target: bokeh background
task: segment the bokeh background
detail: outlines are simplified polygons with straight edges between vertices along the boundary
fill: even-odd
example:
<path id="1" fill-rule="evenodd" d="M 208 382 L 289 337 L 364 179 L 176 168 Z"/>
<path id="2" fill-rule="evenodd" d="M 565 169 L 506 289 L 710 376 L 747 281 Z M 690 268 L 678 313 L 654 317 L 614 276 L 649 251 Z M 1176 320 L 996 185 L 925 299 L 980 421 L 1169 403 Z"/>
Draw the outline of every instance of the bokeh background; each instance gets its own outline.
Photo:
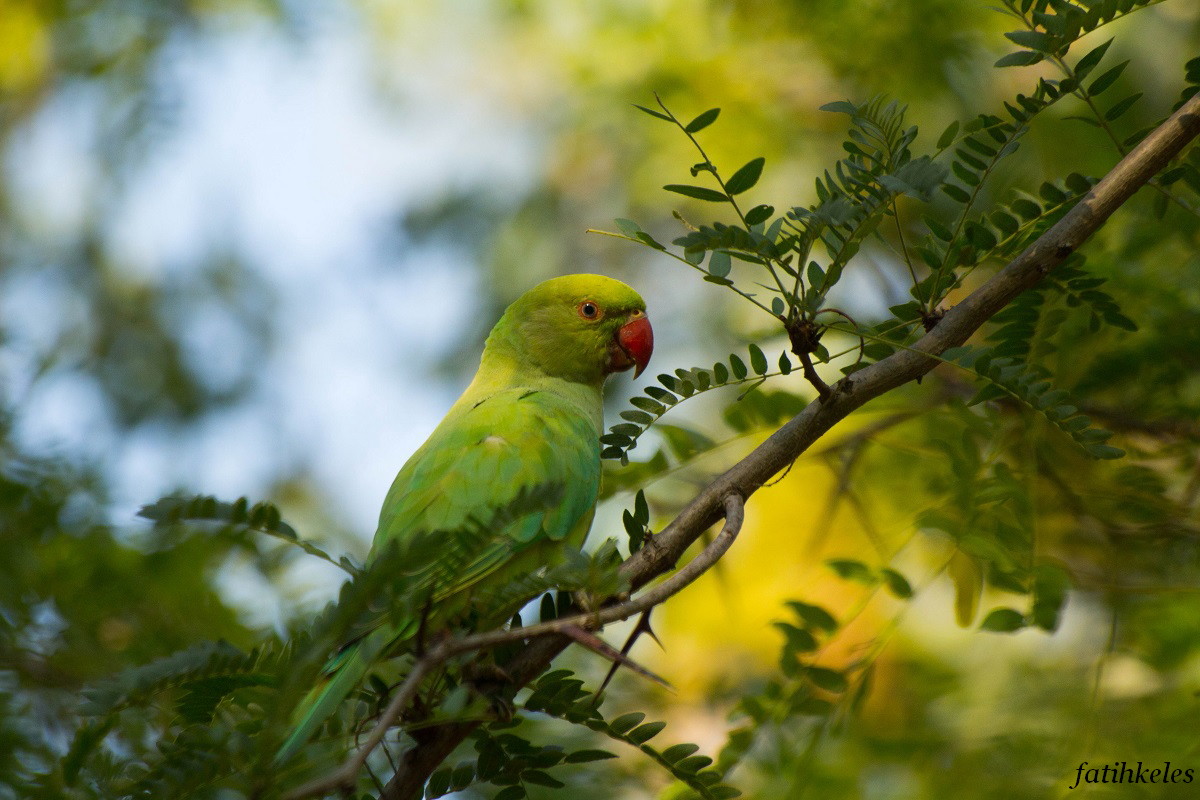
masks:
<path id="1" fill-rule="evenodd" d="M 207 637 L 245 645 L 317 610 L 336 594 L 340 572 L 266 542 L 158 533 L 134 518 L 138 507 L 174 490 L 275 501 L 300 533 L 334 552 L 365 555 L 379 505 L 396 470 L 436 423 L 473 372 L 482 339 L 506 303 L 540 279 L 569 271 L 602 272 L 630 282 L 646 296 L 658 339 L 654 367 L 706 366 L 767 330 L 769 322 L 647 248 L 584 232 L 629 216 L 666 240 L 683 231 L 671 210 L 700 223 L 702 210 L 660 188 L 686 179 L 694 157 L 679 133 L 631 108 L 660 97 L 684 118 L 716 105 L 723 114 L 703 140 L 718 165 L 768 159 L 755 199 L 784 207 L 812 201 L 812 177 L 840 156 L 846 118 L 817 110 L 829 101 L 887 94 L 907 104 L 927 146 L 950 121 L 997 108 L 1047 68 L 992 69 L 1013 24 L 984 3 L 957 0 L 737 2 L 687 0 L 560 2 L 197 0 L 0 0 L 0 591 L 0 782 L 47 768 L 72 736 L 71 699 L 89 682 Z M 762 797 L 1062 797 L 1080 761 L 1173 759 L 1197 768 L 1200 610 L 1192 549 L 1171 550 L 1175 574 L 1155 561 L 1150 592 L 1106 595 L 1101 578 L 1071 599 L 1057 633 L 984 634 L 955 620 L 955 585 L 944 544 L 914 528 L 914 515 L 935 503 L 938 419 L 899 420 L 925 392 L 932 407 L 948 390 L 929 384 L 873 406 L 751 502 L 747 531 L 722 567 L 669 605 L 657 623 L 666 650 L 641 643 L 635 652 L 679 688 L 674 695 L 620 676 L 608 702 L 657 706 L 678 737 L 716 753 L 739 723 L 727 717 L 744 694 L 762 690 L 776 665 L 787 598 L 818 602 L 853 622 L 822 656 L 835 665 L 869 654 L 877 665 L 853 712 L 766 733 L 731 781 Z M 1086 41 L 1117 37 L 1109 58 L 1133 58 L 1122 84 L 1145 94 L 1126 126 L 1152 123 L 1179 96 L 1183 63 L 1200 51 L 1200 6 L 1173 0 L 1106 28 Z M 1182 338 L 1147 356 L 1180 366 L 1173 379 L 1121 393 L 1112 405 L 1186 427 L 1197 418 L 1196 295 L 1182 276 L 1196 273 L 1196 219 L 1183 217 L 1171 249 L 1173 312 L 1161 321 Z M 1100 131 L 1060 121 L 1031 134 L 991 193 L 1075 171 L 1101 175 L 1116 155 Z M 907 298 L 899 262 L 880 248 L 847 280 L 837 304 L 866 319 Z M 921 591 L 907 605 L 839 577 L 822 564 L 830 556 L 894 563 Z M 634 751 L 598 783 L 578 775 L 573 797 L 650 796 L 671 789 Z M 706 475 L 745 452 L 756 438 L 743 436 L 655 487 L 650 496 L 661 521 Z M 847 494 L 847 439 L 879 422 L 876 468 Z M 617 492 L 601 511 L 592 541 L 616 534 L 630 495 Z M 724 399 L 681 411 L 681 419 L 712 430 Z M 1196 483 L 1162 478 L 1192 523 Z M 594 681 L 605 666 L 575 655 L 568 662 Z M 1116 797 L 1191 796 L 1141 788 L 1119 787 Z M 614 411 L 635 389 L 625 375 L 613 383 Z M 785 388 L 806 393 L 798 374 Z"/>

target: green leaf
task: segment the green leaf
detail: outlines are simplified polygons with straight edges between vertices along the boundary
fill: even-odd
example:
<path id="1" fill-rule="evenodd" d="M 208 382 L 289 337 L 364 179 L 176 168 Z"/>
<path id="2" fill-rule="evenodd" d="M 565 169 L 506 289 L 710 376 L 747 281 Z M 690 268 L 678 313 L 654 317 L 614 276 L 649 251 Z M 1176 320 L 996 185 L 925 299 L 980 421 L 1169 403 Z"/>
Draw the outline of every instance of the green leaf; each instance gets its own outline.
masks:
<path id="1" fill-rule="evenodd" d="M 1073 192 L 1081 195 L 1087 193 L 1093 187 L 1093 181 L 1085 176 L 1075 172 L 1068 174 L 1064 180 L 1065 185 Z"/>
<path id="2" fill-rule="evenodd" d="M 586 749 L 573 752 L 564 758 L 564 762 L 569 764 L 584 763 L 615 758 L 619 757 L 615 754 L 604 750 L 594 749 Z"/>
<path id="3" fill-rule="evenodd" d="M 1140 92 L 1123 99 L 1112 106 L 1104 115 L 1105 119 L 1109 121 L 1114 121 L 1131 108 L 1143 95 Z"/>
<path id="4" fill-rule="evenodd" d="M 809 626 L 831 632 L 837 630 L 838 626 L 836 619 L 821 607 L 797 601 L 789 601 L 785 603 L 796 613 L 800 620 Z"/>
<path id="5" fill-rule="evenodd" d="M 726 183 L 725 188 L 729 195 L 741 194 L 754 186 L 758 181 L 763 169 L 765 158 L 759 157 L 752 160 L 736 171 Z"/>
<path id="6" fill-rule="evenodd" d="M 732 372 L 735 378 L 740 380 L 745 378 L 748 373 L 745 363 L 735 354 L 731 354 L 729 359 Z"/>
<path id="7" fill-rule="evenodd" d="M 565 784 L 542 770 L 523 770 L 520 777 L 523 782 L 553 788 L 564 788 Z"/>
<path id="8" fill-rule="evenodd" d="M 638 104 L 633 104 L 635 108 L 640 110 L 647 114 L 659 119 L 670 122 L 674 121 L 671 117 L 665 114 Z"/>
<path id="9" fill-rule="evenodd" d="M 804 628 L 799 628 L 789 623 L 775 620 L 772 624 L 782 631 L 787 639 L 786 646 L 790 651 L 799 652 L 810 652 L 818 648 L 817 642 L 813 634 Z"/>
<path id="10" fill-rule="evenodd" d="M 856 105 L 848 101 L 843 100 L 827 103 L 819 107 L 819 110 L 834 113 L 844 113 L 852 115 L 857 114 L 858 108 Z"/>
<path id="11" fill-rule="evenodd" d="M 792 706 L 792 713 L 805 716 L 828 717 L 832 711 L 833 705 L 825 700 L 818 698 L 809 696 L 802 699 L 798 702 L 794 702 Z"/>
<path id="12" fill-rule="evenodd" d="M 1130 62 L 1126 60 L 1109 69 L 1094 80 L 1088 87 L 1088 92 L 1093 95 L 1100 94 L 1112 85 L 1119 77 Z"/>
<path id="13" fill-rule="evenodd" d="M 1024 66 L 1032 65 L 1038 63 L 1043 59 L 1043 55 L 1038 52 L 1027 50 L 1023 50 L 1008 54 L 997 60 L 994 64 L 995 67 Z"/>
<path id="14" fill-rule="evenodd" d="M 629 402 L 634 406 L 655 416 L 662 415 L 666 409 L 662 404 L 648 397 L 639 396 L 631 397 Z"/>
<path id="15" fill-rule="evenodd" d="M 910 584 L 906 578 L 898 572 L 888 567 L 884 567 L 879 571 L 885 583 L 890 591 L 898 598 L 905 599 L 912 597 L 913 591 Z"/>
<path id="16" fill-rule="evenodd" d="M 752 368 L 757 375 L 762 375 L 766 373 L 768 369 L 768 363 L 765 355 L 761 349 L 755 344 L 751 343 L 748 349 Z"/>
<path id="17" fill-rule="evenodd" d="M 708 270 L 711 275 L 721 278 L 727 277 L 731 270 L 731 259 L 728 251 L 719 250 L 713 252 L 709 260 Z"/>
<path id="18" fill-rule="evenodd" d="M 1082 80 L 1097 66 L 1114 40 L 1110 38 L 1109 40 L 1094 48 L 1082 57 L 1076 63 L 1074 71 L 1077 79 Z"/>
<path id="19" fill-rule="evenodd" d="M 1105 460 L 1119 459 L 1126 455 L 1125 451 L 1119 448 L 1103 444 L 1088 444 L 1084 446 L 1085 451 L 1094 458 Z"/>
<path id="20" fill-rule="evenodd" d="M 1053 184 L 1049 182 L 1043 182 L 1039 188 L 1039 195 L 1048 202 L 1058 204 L 1068 199 L 1069 195 Z"/>
<path id="21" fill-rule="evenodd" d="M 640 744 L 650 740 L 657 735 L 666 727 L 666 722 L 658 722 L 648 723 L 639 726 L 628 733 L 626 738 L 633 742 Z"/>
<path id="22" fill-rule="evenodd" d="M 641 230 L 639 225 L 635 222 L 631 220 L 623 218 L 617 218 L 614 222 L 622 233 L 631 238 L 635 237 Z"/>
<path id="23" fill-rule="evenodd" d="M 434 798 L 439 797 L 447 793 L 450 789 L 452 770 L 446 766 L 437 770 L 431 775 L 426 787 L 425 797 L 430 798 Z"/>
<path id="24" fill-rule="evenodd" d="M 951 183 L 946 183 L 941 188 L 943 192 L 952 199 L 961 204 L 969 203 L 970 196 L 963 188 Z"/>
<path id="25" fill-rule="evenodd" d="M 956 161 L 952 165 L 952 170 L 957 178 L 968 186 L 974 187 L 980 185 L 981 178 L 962 164 Z"/>
<path id="26" fill-rule="evenodd" d="M 810 288 L 820 291 L 823 288 L 826 280 L 826 273 L 816 261 L 809 261 L 806 272 Z"/>
<path id="27" fill-rule="evenodd" d="M 718 117 L 720 112 L 720 108 L 712 108 L 700 114 L 685 126 L 685 130 L 689 133 L 696 133 L 712 124 Z"/>
<path id="28" fill-rule="evenodd" d="M 829 567 L 842 578 L 870 585 L 878 582 L 876 575 L 872 570 L 860 561 L 848 559 L 831 559 L 826 562 Z"/>
<path id="29" fill-rule="evenodd" d="M 636 552 L 640 549 L 645 537 L 645 530 L 643 525 L 627 509 L 622 511 L 622 524 L 629 538 L 629 543 L 630 552 Z"/>
<path id="30" fill-rule="evenodd" d="M 899 320 L 904 321 L 914 321 L 921 318 L 922 308 L 916 300 L 889 307 L 889 311 Z"/>
<path id="31" fill-rule="evenodd" d="M 1065 602 L 1070 583 L 1067 573 L 1060 567 L 1048 563 L 1034 567 L 1034 577 L 1032 589 L 1033 601 L 1030 618 L 1033 623 L 1044 630 L 1052 632 L 1057 628 L 1062 608 Z"/>
<path id="32" fill-rule="evenodd" d="M 1004 633 L 1018 631 L 1026 626 L 1025 616 L 1016 610 L 1009 608 L 998 608 L 991 611 L 985 618 L 980 626 L 981 630 Z"/>
<path id="33" fill-rule="evenodd" d="M 950 123 L 937 140 L 936 145 L 939 150 L 944 150 L 953 142 L 958 133 L 960 126 L 959 120 L 956 120 Z"/>
<path id="34" fill-rule="evenodd" d="M 609 723 L 609 728 L 621 736 L 636 727 L 645 718 L 645 714 L 640 712 L 632 712 L 620 716 Z"/>
<path id="35" fill-rule="evenodd" d="M 1002 210 L 996 210 L 989 215 L 989 219 L 996 228 L 1006 237 L 1012 236 L 1019 230 L 1020 224 L 1016 218 L 1010 214 Z"/>
<path id="36" fill-rule="evenodd" d="M 822 689 L 832 692 L 844 692 L 848 687 L 848 682 L 843 674 L 831 669 L 820 667 L 809 667 L 806 672 L 813 684 Z"/>
<path id="37" fill-rule="evenodd" d="M 964 140 L 964 144 L 968 147 L 990 158 L 997 157 L 999 151 L 976 136 L 969 136 Z"/>
<path id="38" fill-rule="evenodd" d="M 1043 32 L 1026 30 L 1006 32 L 1004 36 L 1016 44 L 1045 54 L 1054 52 L 1056 43 L 1053 36 Z"/>
<path id="39" fill-rule="evenodd" d="M 644 244 L 658 250 L 664 250 L 667 248 L 662 244 L 660 243 L 644 231 L 639 231 L 634 237 Z"/>
<path id="40" fill-rule="evenodd" d="M 684 759 L 674 766 L 680 772 L 688 774 L 692 774 L 712 764 L 712 759 L 707 756 L 701 755 L 696 755 Z"/>
<path id="41" fill-rule="evenodd" d="M 663 403 L 669 406 L 676 404 L 680 399 L 670 392 L 657 386 L 649 386 L 644 389 L 645 393 L 654 399 Z"/>
<path id="42" fill-rule="evenodd" d="M 773 206 L 762 204 L 754 207 L 745 214 L 747 224 L 752 226 L 764 222 L 772 216 L 775 210 Z"/>
<path id="43" fill-rule="evenodd" d="M 460 791 L 474 781 L 475 777 L 475 770 L 473 764 L 468 763 L 460 765 L 454 769 L 452 773 L 451 787 L 455 792 Z"/>
<path id="44" fill-rule="evenodd" d="M 726 195 L 722 193 L 708 188 L 686 185 L 670 184 L 663 187 L 665 190 L 677 193 L 686 196 L 710 202 L 726 202 L 728 199 Z"/>
<path id="45" fill-rule="evenodd" d="M 697 752 L 700 749 L 698 745 L 690 743 L 683 743 L 669 747 L 661 752 L 662 758 L 669 763 L 674 763 Z"/>
<path id="46" fill-rule="evenodd" d="M 1038 203 L 1031 199 L 1026 197 L 1019 197 L 1010 204 L 1010 208 L 1026 220 L 1033 220 L 1041 216 L 1042 212 L 1042 208 Z"/>

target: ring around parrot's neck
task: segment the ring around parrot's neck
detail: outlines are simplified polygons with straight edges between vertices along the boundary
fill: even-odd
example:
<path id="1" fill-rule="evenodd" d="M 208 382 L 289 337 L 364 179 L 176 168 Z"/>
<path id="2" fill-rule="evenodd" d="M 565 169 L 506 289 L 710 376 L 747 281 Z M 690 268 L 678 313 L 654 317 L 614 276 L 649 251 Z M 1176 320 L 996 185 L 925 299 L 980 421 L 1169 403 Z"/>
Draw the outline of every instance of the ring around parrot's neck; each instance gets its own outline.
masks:
<path id="1" fill-rule="evenodd" d="M 452 410 L 452 414 L 476 405 L 498 392 L 517 387 L 553 392 L 571 401 L 591 418 L 599 432 L 602 428 L 602 389 L 605 379 L 614 372 L 636 366 L 638 373 L 645 367 L 652 350 L 652 334 L 641 295 L 624 283 L 601 275 L 577 274 L 550 279 L 534 287 L 511 304 L 488 336 L 477 375 Z"/>

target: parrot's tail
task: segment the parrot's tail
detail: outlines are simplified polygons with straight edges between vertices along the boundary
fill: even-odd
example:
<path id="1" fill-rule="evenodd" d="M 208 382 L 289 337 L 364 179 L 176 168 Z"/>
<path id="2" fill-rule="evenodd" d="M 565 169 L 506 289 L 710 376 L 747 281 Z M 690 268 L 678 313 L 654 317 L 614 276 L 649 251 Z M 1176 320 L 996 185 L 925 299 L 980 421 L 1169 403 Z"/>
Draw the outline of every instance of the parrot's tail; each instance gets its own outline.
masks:
<path id="1" fill-rule="evenodd" d="M 335 713 L 338 707 L 365 678 L 373 662 L 370 654 L 363 651 L 368 642 L 360 641 L 341 651 L 330 663 L 323 680 L 308 693 L 297 707 L 293 717 L 294 729 L 276 754 L 275 763 L 281 764 L 293 757 L 312 737 L 324 722 Z"/>

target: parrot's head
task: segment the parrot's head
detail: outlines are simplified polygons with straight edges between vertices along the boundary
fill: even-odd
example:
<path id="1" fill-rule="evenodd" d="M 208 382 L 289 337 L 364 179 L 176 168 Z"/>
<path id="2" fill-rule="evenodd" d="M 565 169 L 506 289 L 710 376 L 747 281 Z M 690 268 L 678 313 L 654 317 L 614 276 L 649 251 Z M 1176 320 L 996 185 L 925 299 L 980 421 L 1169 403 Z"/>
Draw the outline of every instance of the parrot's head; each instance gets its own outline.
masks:
<path id="1" fill-rule="evenodd" d="M 653 332 L 647 316 L 645 303 L 637 292 L 622 282 L 601 275 L 579 274 L 550 279 L 529 290 L 508 308 L 488 339 L 488 350 L 502 348 L 521 362 L 550 376 L 585 383 L 601 383 L 609 374 L 633 368 L 635 377 L 645 369 L 653 350 Z"/>

